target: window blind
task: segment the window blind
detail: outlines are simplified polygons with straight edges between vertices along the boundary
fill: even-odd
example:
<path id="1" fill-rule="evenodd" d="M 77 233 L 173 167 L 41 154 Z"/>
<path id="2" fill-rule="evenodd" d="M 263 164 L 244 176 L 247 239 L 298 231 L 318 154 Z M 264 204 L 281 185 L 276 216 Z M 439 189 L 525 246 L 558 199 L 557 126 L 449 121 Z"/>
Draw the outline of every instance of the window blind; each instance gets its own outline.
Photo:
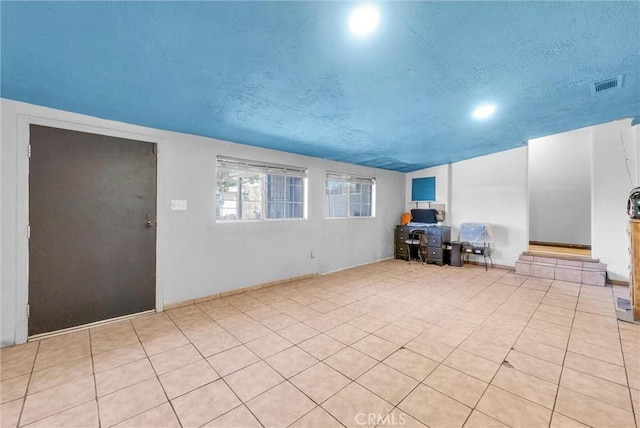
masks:
<path id="1" fill-rule="evenodd" d="M 253 171 L 273 175 L 282 175 L 305 178 L 307 177 L 307 168 L 301 167 L 278 164 L 243 159 L 221 156 L 217 156 L 217 165 L 226 169 L 232 169 L 246 171 Z"/>
<path id="2" fill-rule="evenodd" d="M 350 174 L 341 173 L 337 172 L 327 172 L 327 180 L 348 181 L 352 183 L 373 184 L 375 183 L 375 178 L 368 177 Z"/>

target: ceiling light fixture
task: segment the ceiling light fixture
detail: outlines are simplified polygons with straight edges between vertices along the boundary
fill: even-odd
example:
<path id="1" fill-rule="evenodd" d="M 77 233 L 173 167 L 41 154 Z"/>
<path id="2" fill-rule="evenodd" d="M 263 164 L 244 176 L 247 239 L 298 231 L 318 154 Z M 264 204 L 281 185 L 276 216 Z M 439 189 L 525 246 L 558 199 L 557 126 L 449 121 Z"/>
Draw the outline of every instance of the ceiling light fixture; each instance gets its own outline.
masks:
<path id="1" fill-rule="evenodd" d="M 476 108 L 473 112 L 473 117 L 480 120 L 489 118 L 490 117 L 494 114 L 496 110 L 495 105 L 489 104 L 485 105 L 483 105 Z"/>
<path id="2" fill-rule="evenodd" d="M 363 37 L 373 32 L 378 26 L 380 19 L 380 14 L 378 8 L 372 5 L 361 5 L 352 11 L 348 21 L 348 25 L 351 33 L 358 37 Z"/>

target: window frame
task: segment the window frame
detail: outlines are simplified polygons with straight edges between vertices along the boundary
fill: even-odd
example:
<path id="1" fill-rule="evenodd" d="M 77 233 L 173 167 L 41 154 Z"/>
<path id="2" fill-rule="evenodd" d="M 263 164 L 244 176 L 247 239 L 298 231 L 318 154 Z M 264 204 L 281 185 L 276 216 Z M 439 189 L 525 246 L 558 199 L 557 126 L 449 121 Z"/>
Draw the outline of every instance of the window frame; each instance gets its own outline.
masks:
<path id="1" fill-rule="evenodd" d="M 358 218 L 360 219 L 375 218 L 376 196 L 376 181 L 375 177 L 371 177 L 358 175 L 327 171 L 325 181 L 325 218 L 332 219 Z M 346 189 L 346 194 L 342 193 L 346 198 L 346 206 L 345 215 L 342 216 L 332 215 L 328 197 L 330 196 L 329 191 L 329 181 L 345 183 L 346 185 L 340 186 Z M 360 204 L 360 206 L 370 206 L 370 211 L 369 215 L 352 215 L 352 196 L 356 195 L 363 196 L 367 194 L 362 191 L 364 185 L 371 186 L 370 203 Z M 360 188 L 360 192 L 351 192 L 352 185 Z"/>
<path id="2" fill-rule="evenodd" d="M 216 206 L 215 219 L 216 223 L 266 222 L 277 221 L 307 220 L 308 193 L 308 169 L 304 167 L 300 167 L 243 159 L 229 157 L 218 155 L 216 161 Z M 224 203 L 224 196 L 220 197 L 221 194 L 219 185 L 220 175 L 222 170 L 249 173 L 255 172 L 260 178 L 261 185 L 260 196 L 260 218 L 252 219 L 241 218 L 242 212 L 238 217 L 238 207 L 236 207 L 236 218 L 229 219 L 221 218 L 218 204 L 220 200 Z M 272 203 L 282 203 L 286 206 L 301 203 L 301 217 L 269 217 L 269 210 Z M 284 191 L 285 197 L 283 201 L 269 201 L 269 176 L 280 176 L 285 177 Z M 287 200 L 287 178 L 297 178 L 302 180 L 301 186 L 302 198 L 301 202 Z M 236 202 L 238 197 L 236 193 Z M 285 216 L 287 211 L 285 208 Z"/>

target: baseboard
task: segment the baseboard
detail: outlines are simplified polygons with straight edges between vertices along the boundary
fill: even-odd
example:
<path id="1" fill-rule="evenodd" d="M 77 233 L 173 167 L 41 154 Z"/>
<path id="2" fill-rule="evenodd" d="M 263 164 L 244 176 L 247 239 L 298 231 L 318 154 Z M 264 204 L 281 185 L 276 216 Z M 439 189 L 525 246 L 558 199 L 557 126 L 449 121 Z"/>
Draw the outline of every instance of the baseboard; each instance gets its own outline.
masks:
<path id="1" fill-rule="evenodd" d="M 340 272 L 343 271 L 359 267 L 377 263 L 389 260 L 395 259 L 395 257 L 387 257 L 389 258 L 384 258 L 373 261 L 355 265 L 338 269 L 321 273 L 318 275 L 322 276 Z"/>
<path id="2" fill-rule="evenodd" d="M 529 241 L 529 245 L 537 245 L 542 246 L 559 247 L 570 248 L 587 250 L 591 250 L 591 245 L 576 244 L 558 243 L 554 242 L 534 241 Z"/>
<path id="3" fill-rule="evenodd" d="M 164 311 L 212 300 L 239 294 L 253 291 L 278 285 L 301 280 L 312 278 L 319 275 L 316 273 L 284 279 L 236 289 L 230 290 L 201 297 L 163 305 L 163 309 Z"/>
<path id="4" fill-rule="evenodd" d="M 490 262 L 488 265 L 488 269 L 495 268 L 506 270 L 515 271 L 515 267 L 514 266 L 502 265 L 494 263 L 492 267 Z M 486 267 L 484 262 L 474 261 L 464 261 L 464 265 L 474 265 L 482 267 Z"/>
<path id="5" fill-rule="evenodd" d="M 623 286 L 628 287 L 629 285 L 629 281 L 607 279 L 607 283 L 618 286 Z"/>

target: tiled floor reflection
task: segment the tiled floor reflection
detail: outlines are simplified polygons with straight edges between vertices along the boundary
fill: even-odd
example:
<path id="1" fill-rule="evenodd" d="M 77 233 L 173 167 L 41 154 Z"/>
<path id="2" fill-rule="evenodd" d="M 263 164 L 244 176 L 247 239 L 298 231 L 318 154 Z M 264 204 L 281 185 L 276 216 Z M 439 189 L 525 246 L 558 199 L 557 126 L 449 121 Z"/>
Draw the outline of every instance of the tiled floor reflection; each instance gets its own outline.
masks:
<path id="1" fill-rule="evenodd" d="M 320 427 L 521 427 L 638 427 L 640 409 L 640 326 L 616 321 L 614 298 L 626 292 L 622 287 L 604 288 L 517 276 L 506 270 L 469 266 L 459 268 L 420 265 L 392 260 L 201 303 L 0 350 L 0 419 L 2 427 Z"/>

